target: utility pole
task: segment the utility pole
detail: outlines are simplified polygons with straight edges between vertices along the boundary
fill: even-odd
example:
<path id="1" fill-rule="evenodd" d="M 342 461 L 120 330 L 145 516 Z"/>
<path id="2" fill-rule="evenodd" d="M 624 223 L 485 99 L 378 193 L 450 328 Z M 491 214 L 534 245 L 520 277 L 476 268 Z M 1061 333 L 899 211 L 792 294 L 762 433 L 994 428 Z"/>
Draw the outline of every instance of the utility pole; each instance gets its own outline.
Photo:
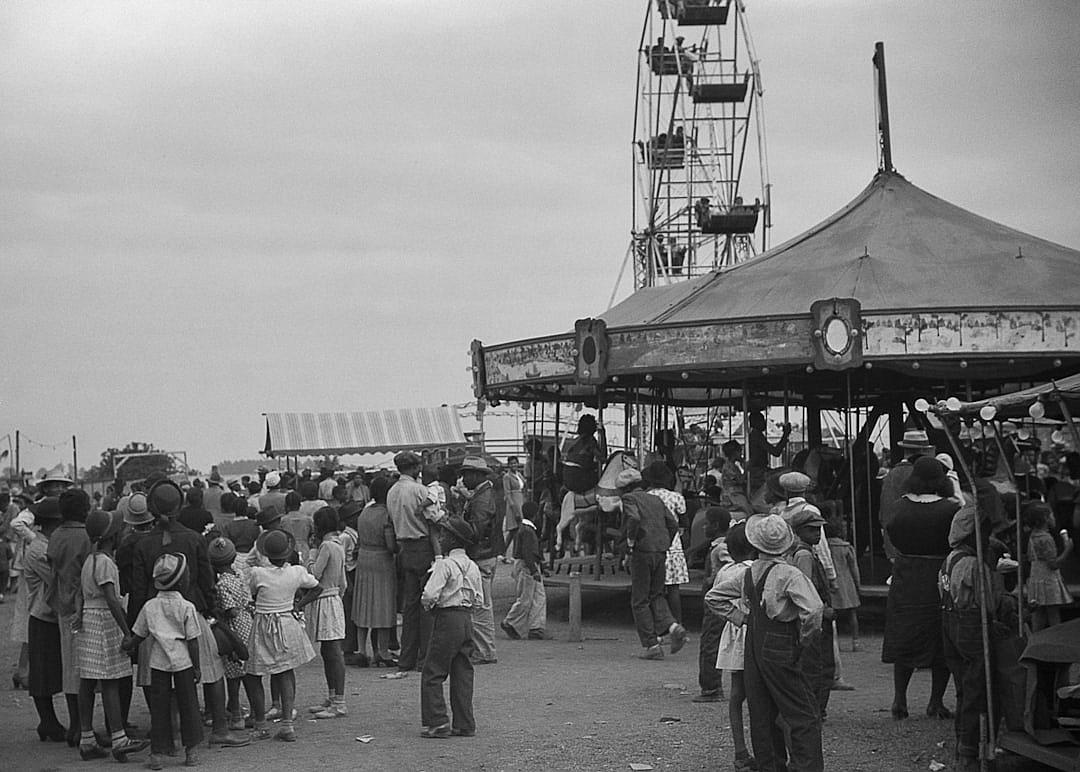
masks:
<path id="1" fill-rule="evenodd" d="M 875 50 L 873 61 L 876 73 L 877 89 L 878 133 L 880 155 L 879 162 L 879 171 L 891 172 L 895 171 L 892 160 L 890 127 L 889 122 L 884 43 L 880 41 L 875 44 Z"/>

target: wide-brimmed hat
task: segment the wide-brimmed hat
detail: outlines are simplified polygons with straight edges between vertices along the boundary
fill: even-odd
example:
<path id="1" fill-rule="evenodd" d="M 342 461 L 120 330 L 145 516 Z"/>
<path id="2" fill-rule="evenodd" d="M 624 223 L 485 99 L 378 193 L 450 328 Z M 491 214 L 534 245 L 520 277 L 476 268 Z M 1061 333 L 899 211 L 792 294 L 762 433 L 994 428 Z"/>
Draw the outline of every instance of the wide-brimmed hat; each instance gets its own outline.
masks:
<path id="1" fill-rule="evenodd" d="M 422 466 L 422 459 L 416 453 L 409 451 L 403 451 L 394 456 L 393 461 L 398 470 Z"/>
<path id="2" fill-rule="evenodd" d="M 351 520 L 355 520 L 362 511 L 365 505 L 358 501 L 349 501 L 342 506 L 338 513 L 341 520 L 347 522 Z"/>
<path id="3" fill-rule="evenodd" d="M 440 522 L 440 526 L 451 533 L 456 537 L 466 546 L 470 546 L 476 543 L 476 532 L 472 525 L 460 517 L 449 517 Z"/>
<path id="4" fill-rule="evenodd" d="M 911 449 L 921 450 L 933 453 L 936 447 L 930 443 L 927 433 L 923 430 L 915 429 L 905 431 L 902 439 L 897 443 L 899 447 Z"/>
<path id="5" fill-rule="evenodd" d="M 618 489 L 625 489 L 642 482 L 642 476 L 639 470 L 632 468 L 627 468 L 620 471 L 617 475 L 615 481 L 615 487 Z"/>
<path id="6" fill-rule="evenodd" d="M 284 560 L 289 558 L 295 548 L 295 540 L 287 531 L 271 530 L 260 535 L 256 542 L 256 550 L 270 560 Z"/>
<path id="7" fill-rule="evenodd" d="M 97 509 L 89 513 L 86 518 L 85 527 L 88 538 L 92 541 L 98 541 L 106 539 L 118 532 L 122 524 L 122 515 L 118 511 L 112 512 Z"/>
<path id="8" fill-rule="evenodd" d="M 674 475 L 666 463 L 658 460 L 649 464 L 641 473 L 641 479 L 646 483 L 657 487 L 670 488 L 674 483 Z"/>
<path id="9" fill-rule="evenodd" d="M 150 512 L 159 517 L 175 515 L 183 506 L 184 494 L 175 482 L 166 479 L 155 482 L 146 494 L 147 505 Z"/>
<path id="10" fill-rule="evenodd" d="M 149 511 L 146 494 L 141 493 L 134 493 L 126 498 L 126 510 L 123 515 L 124 522 L 134 525 L 139 525 L 148 523 L 153 521 L 153 516 Z"/>
<path id="11" fill-rule="evenodd" d="M 35 521 L 59 521 L 61 517 L 59 503 L 59 497 L 47 497 L 39 501 L 32 507 L 35 517 Z"/>
<path id="12" fill-rule="evenodd" d="M 265 485 L 269 488 L 277 488 L 281 483 L 281 474 L 276 471 L 267 474 L 265 478 Z"/>
<path id="13" fill-rule="evenodd" d="M 745 534 L 751 545 L 761 553 L 769 555 L 781 555 L 789 551 L 794 543 L 795 537 L 790 526 L 780 515 L 754 515 L 747 519 Z"/>
<path id="14" fill-rule="evenodd" d="M 36 482 L 37 487 L 49 483 L 60 483 L 68 485 L 73 485 L 74 483 L 72 479 L 61 473 L 48 473 L 47 475 Z"/>
<path id="15" fill-rule="evenodd" d="M 171 589 L 178 583 L 183 576 L 187 566 L 187 559 L 183 553 L 166 553 L 157 558 L 154 564 L 152 573 L 155 587 L 163 591 Z"/>
<path id="16" fill-rule="evenodd" d="M 237 551 L 233 542 L 227 538 L 223 537 L 217 537 L 211 541 L 208 547 L 208 553 L 209 559 L 212 565 L 217 566 L 231 565 L 236 557 Z"/>
<path id="17" fill-rule="evenodd" d="M 475 471 L 485 473 L 489 473 L 492 471 L 486 460 L 482 457 L 478 456 L 466 456 L 460 467 L 460 471 Z"/>
<path id="18" fill-rule="evenodd" d="M 275 521 L 280 520 L 283 515 L 276 506 L 272 505 L 259 511 L 256 517 L 256 523 L 260 526 L 264 528 Z"/>
<path id="19" fill-rule="evenodd" d="M 794 471 L 790 471 L 780 475 L 778 481 L 782 489 L 788 493 L 802 493 L 808 490 L 812 482 L 810 477 L 802 472 Z"/>

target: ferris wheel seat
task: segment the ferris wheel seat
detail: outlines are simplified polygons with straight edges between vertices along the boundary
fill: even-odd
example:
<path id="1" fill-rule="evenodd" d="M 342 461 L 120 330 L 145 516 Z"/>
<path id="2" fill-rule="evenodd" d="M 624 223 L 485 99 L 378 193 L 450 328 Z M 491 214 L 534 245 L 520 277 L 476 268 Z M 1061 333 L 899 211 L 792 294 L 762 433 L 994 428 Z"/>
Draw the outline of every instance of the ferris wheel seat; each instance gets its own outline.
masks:
<path id="1" fill-rule="evenodd" d="M 685 151 L 683 147 L 678 148 L 655 148 L 650 150 L 648 158 L 648 168 L 653 169 L 680 169 L 685 167 Z"/>
<path id="2" fill-rule="evenodd" d="M 655 46 L 650 49 L 648 56 L 650 68 L 654 74 L 661 76 L 672 75 L 688 75 L 693 73 L 694 61 L 689 56 L 682 52 L 676 52 L 666 48 L 660 49 Z"/>
<path id="3" fill-rule="evenodd" d="M 727 235 L 750 234 L 755 232 L 758 220 L 758 208 L 750 206 L 741 208 L 741 210 L 724 213 L 711 213 L 700 221 L 701 232 L 708 234 Z"/>
<path id="4" fill-rule="evenodd" d="M 691 26 L 722 25 L 726 24 L 730 7 L 729 2 L 722 5 L 693 5 L 686 3 L 679 8 L 676 15 L 678 26 Z"/>
<path id="5" fill-rule="evenodd" d="M 749 87 L 750 77 L 748 73 L 742 82 L 694 82 L 691 91 L 691 97 L 695 103 L 739 103 L 745 100 Z"/>

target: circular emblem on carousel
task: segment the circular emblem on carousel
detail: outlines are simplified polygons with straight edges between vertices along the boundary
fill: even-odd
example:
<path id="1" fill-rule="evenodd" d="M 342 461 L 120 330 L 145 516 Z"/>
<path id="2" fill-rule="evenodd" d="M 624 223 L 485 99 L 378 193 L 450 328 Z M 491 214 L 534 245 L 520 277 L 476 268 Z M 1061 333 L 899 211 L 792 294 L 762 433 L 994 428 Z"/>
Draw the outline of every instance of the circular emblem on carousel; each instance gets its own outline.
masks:
<path id="1" fill-rule="evenodd" d="M 852 344 L 852 338 L 851 329 L 848 323 L 844 318 L 835 315 L 827 318 L 822 327 L 822 340 L 826 351 L 835 356 L 842 356 L 849 350 Z"/>

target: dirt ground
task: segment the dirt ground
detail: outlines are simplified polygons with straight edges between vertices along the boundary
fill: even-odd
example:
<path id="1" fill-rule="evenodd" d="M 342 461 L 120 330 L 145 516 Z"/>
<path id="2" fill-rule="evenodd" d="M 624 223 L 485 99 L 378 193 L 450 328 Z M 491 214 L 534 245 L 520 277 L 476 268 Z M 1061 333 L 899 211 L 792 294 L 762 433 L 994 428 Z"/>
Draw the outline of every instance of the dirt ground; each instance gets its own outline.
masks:
<path id="1" fill-rule="evenodd" d="M 240 749 L 202 749 L 202 768 L 236 770 L 294 769 L 461 770 L 629 770 L 631 764 L 649 765 L 656 770 L 719 770 L 731 768 L 732 750 L 726 703 L 694 704 L 690 699 L 697 691 L 697 628 L 701 614 L 695 602 L 685 608 L 691 639 L 685 650 L 660 662 L 641 662 L 627 596 L 586 593 L 584 600 L 584 642 L 566 641 L 568 600 L 565 590 L 549 591 L 549 629 L 555 641 L 510 641 L 498 632 L 498 663 L 477 668 L 474 704 L 479 732 L 475 738 L 420 739 L 418 675 L 397 681 L 381 680 L 382 670 L 348 668 L 348 718 L 318 722 L 299 718 L 295 745 L 268 740 Z M 916 673 L 909 696 L 913 718 L 898 723 L 890 719 L 891 670 L 880 662 L 880 633 L 864 635 L 862 651 L 852 654 L 849 639 L 841 639 L 844 676 L 858 690 L 832 693 L 829 718 L 823 729 L 826 769 L 924 771 L 936 760 L 952 768 L 952 723 L 926 718 L 922 713 L 929 691 L 929 673 Z M 113 768 L 114 761 L 83 762 L 64 744 L 40 743 L 34 732 L 36 716 L 25 691 L 12 691 L 5 670 L 0 699 L 0 769 L 51 770 Z M 301 710 L 326 696 L 319 659 L 298 671 L 298 706 Z M 13 663 L 18 652 L 9 639 L 13 602 L 0 606 L 0 663 Z M 513 601 L 508 568 L 500 566 L 495 588 L 497 621 Z M 131 720 L 146 729 L 150 719 L 137 691 Z M 1013 758 L 998 767 L 1018 772 L 1039 767 Z M 141 766 L 146 754 L 139 754 L 129 764 Z M 170 758 L 168 766 L 182 767 L 182 758 Z M 374 738 L 366 744 L 355 739 L 365 734 Z M 945 703 L 955 702 L 951 685 Z M 58 715 L 67 717 L 58 697 Z"/>

